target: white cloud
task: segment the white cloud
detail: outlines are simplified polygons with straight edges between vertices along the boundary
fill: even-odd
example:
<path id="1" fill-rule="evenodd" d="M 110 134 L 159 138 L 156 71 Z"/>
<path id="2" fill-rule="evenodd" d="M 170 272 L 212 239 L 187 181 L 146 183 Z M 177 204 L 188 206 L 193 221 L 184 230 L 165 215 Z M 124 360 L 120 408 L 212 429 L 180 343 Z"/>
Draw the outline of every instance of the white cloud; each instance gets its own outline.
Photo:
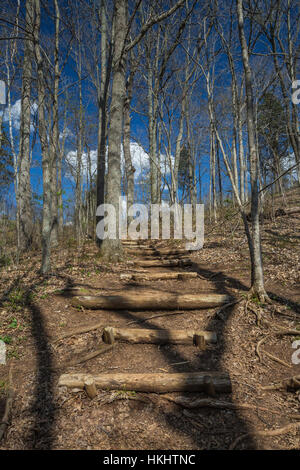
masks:
<path id="1" fill-rule="evenodd" d="M 130 147 L 132 163 L 135 169 L 135 181 L 139 180 L 143 173 L 148 172 L 150 168 L 149 156 L 141 146 L 136 142 L 130 142 Z M 69 164 L 73 170 L 73 175 L 76 170 L 77 166 L 77 151 L 72 150 L 66 155 L 66 159 Z M 169 174 L 169 167 L 168 160 L 165 155 L 161 154 L 160 159 L 161 167 L 161 171 L 163 175 Z M 91 162 L 91 168 L 92 174 L 96 174 L 97 164 L 97 150 L 91 150 L 90 154 Z M 83 153 L 81 165 L 82 165 L 82 173 L 85 178 L 88 170 L 88 157 L 87 153 Z M 121 162 L 122 170 L 124 171 L 125 164 L 124 160 L 123 145 L 121 148 Z M 174 159 L 172 155 L 171 158 L 172 164 L 174 164 Z M 72 178 L 72 173 L 68 175 Z M 107 150 L 106 152 L 106 159 L 107 157 Z"/>
<path id="2" fill-rule="evenodd" d="M 283 158 L 282 161 L 282 168 L 284 171 L 289 169 L 290 167 L 294 166 L 296 162 L 294 153 L 290 153 L 290 154 Z M 291 169 L 290 177 L 291 176 L 296 179 L 297 177 L 297 170 L 295 167 L 292 171 Z"/>
<path id="3" fill-rule="evenodd" d="M 66 156 L 66 160 L 71 168 L 70 172 L 67 176 L 72 178 L 72 174 L 75 175 L 78 163 L 77 158 L 77 151 L 69 151 L 67 155 Z M 91 171 L 92 175 L 94 175 L 96 171 L 97 167 L 97 150 L 91 150 L 90 153 L 91 167 Z M 82 155 L 81 162 L 81 171 L 84 178 L 87 174 L 88 170 L 88 154 L 84 152 Z"/>
<path id="4" fill-rule="evenodd" d="M 66 138 L 64 139 L 70 138 L 74 138 L 74 135 L 72 131 L 67 127 L 59 134 L 59 139 L 62 140 L 64 136 Z"/>
<path id="5" fill-rule="evenodd" d="M 21 115 L 21 99 L 19 99 L 11 106 L 9 110 L 9 107 L 6 107 L 4 111 L 3 118 L 3 122 L 9 122 L 9 111 L 11 115 L 12 125 L 14 129 L 18 130 L 20 129 Z M 33 116 L 37 113 L 38 106 L 36 102 L 31 103 L 31 116 Z M 32 133 L 34 129 L 32 123 L 31 126 L 31 131 Z"/>

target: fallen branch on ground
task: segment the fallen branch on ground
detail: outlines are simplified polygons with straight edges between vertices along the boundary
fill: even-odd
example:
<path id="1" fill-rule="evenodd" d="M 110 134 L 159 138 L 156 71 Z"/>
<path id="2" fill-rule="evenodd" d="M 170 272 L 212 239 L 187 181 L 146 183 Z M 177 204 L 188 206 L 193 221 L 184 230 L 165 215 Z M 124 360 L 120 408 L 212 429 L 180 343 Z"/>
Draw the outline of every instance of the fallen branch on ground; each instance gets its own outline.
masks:
<path id="1" fill-rule="evenodd" d="M 105 353 L 113 349 L 114 345 L 102 345 L 102 347 L 98 350 L 87 353 L 80 357 L 72 360 L 73 361 L 67 362 L 57 367 L 57 369 L 60 369 L 69 367 L 85 362 Z"/>
<path id="2" fill-rule="evenodd" d="M 143 323 L 148 321 L 149 320 L 158 318 L 163 317 L 177 315 L 181 315 L 186 313 L 187 312 L 183 312 L 179 311 L 180 312 L 170 312 L 163 314 L 154 315 L 146 318 L 147 319 L 141 319 L 128 322 L 127 321 L 127 325 L 133 324 L 136 323 Z"/>
<path id="3" fill-rule="evenodd" d="M 70 331 L 54 340 L 53 344 L 54 344 L 59 341 L 76 335 L 86 333 L 102 327 L 103 325 L 103 323 L 96 323 L 96 324 L 88 326 L 76 328 L 76 329 Z"/>

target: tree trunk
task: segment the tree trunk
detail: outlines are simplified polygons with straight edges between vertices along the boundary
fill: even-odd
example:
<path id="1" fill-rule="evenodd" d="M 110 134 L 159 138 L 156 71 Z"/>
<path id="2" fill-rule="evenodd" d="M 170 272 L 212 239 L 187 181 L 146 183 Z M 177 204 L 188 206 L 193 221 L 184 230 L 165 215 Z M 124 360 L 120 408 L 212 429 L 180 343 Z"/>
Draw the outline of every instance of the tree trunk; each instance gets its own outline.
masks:
<path id="1" fill-rule="evenodd" d="M 31 113 L 30 104 L 31 92 L 32 70 L 32 42 L 30 36 L 29 39 L 25 39 L 25 44 L 23 62 L 22 89 L 21 104 L 20 144 L 19 163 L 19 180 L 17 201 L 19 205 L 18 207 L 20 230 L 20 250 L 24 251 L 29 249 L 32 243 L 33 227 L 33 217 L 31 203 L 30 165 L 30 123 Z M 26 0 L 26 29 L 30 33 L 33 29 L 34 17 L 33 0 Z"/>
<path id="2" fill-rule="evenodd" d="M 127 28 L 126 21 L 126 4 L 125 0 L 116 0 L 115 4 L 113 34 L 114 39 L 113 44 L 114 49 L 112 66 L 113 76 L 111 103 L 110 124 L 108 136 L 108 164 L 107 187 L 107 195 L 106 202 L 113 205 L 117 214 L 119 214 L 119 198 L 121 194 L 121 150 L 123 123 L 123 116 L 125 93 L 125 65 L 124 48 Z M 117 236 L 116 239 L 107 238 L 103 240 L 101 247 L 101 253 L 104 258 L 116 260 L 120 259 L 122 253 L 122 249 L 119 237 L 119 228 L 117 222 L 116 232 Z"/>
<path id="3" fill-rule="evenodd" d="M 39 135 L 41 144 L 42 154 L 43 182 L 43 209 L 42 232 L 42 260 L 41 271 L 44 275 L 49 272 L 51 268 L 51 234 L 52 220 L 51 201 L 52 197 L 51 188 L 51 176 L 52 172 L 50 155 L 48 145 L 45 112 L 45 100 L 46 96 L 45 89 L 44 64 L 40 49 L 40 22 L 41 18 L 40 7 L 40 0 L 34 0 L 35 8 L 34 44 L 37 67 L 38 108 L 39 110 Z"/>
<path id="4" fill-rule="evenodd" d="M 51 161 L 52 173 L 52 221 L 51 242 L 53 246 L 57 246 L 58 242 L 58 180 L 57 182 L 58 174 L 59 143 L 58 102 L 58 93 L 60 77 L 59 64 L 59 39 L 60 17 L 60 12 L 57 0 L 54 0 L 56 20 L 55 21 L 55 38 L 54 61 L 54 79 L 53 102 L 53 127 L 52 136 L 50 137 L 51 147 L 51 154 L 52 163 Z"/>
<path id="5" fill-rule="evenodd" d="M 124 108 L 124 127 L 123 144 L 125 165 L 126 181 L 127 208 L 127 209 L 133 205 L 134 199 L 134 177 L 135 169 L 132 163 L 130 145 L 130 124 L 131 120 L 130 115 L 130 105 L 132 97 L 133 73 L 131 72 L 128 79 L 127 84 L 127 94 L 125 99 Z"/>
<path id="6" fill-rule="evenodd" d="M 108 38 L 107 23 L 104 0 L 101 0 L 101 9 L 100 13 L 101 21 L 101 76 L 100 89 L 98 93 L 98 105 L 99 109 L 98 130 L 98 140 L 97 163 L 96 202 L 97 208 L 105 203 L 105 176 L 106 166 L 105 162 L 106 150 L 107 124 L 107 98 L 108 88 L 111 72 L 111 48 L 108 52 L 107 47 Z M 96 241 L 99 248 L 102 244 L 102 239 L 97 237 Z M 101 221 L 103 217 L 96 216 L 96 225 Z"/>
<path id="7" fill-rule="evenodd" d="M 254 122 L 254 107 L 253 102 L 252 79 L 251 69 L 249 61 L 248 47 L 245 35 L 244 27 L 243 4 L 242 0 L 237 0 L 237 6 L 238 24 L 243 63 L 245 74 L 246 103 L 247 111 L 247 117 L 248 139 L 250 162 L 251 196 L 251 211 L 252 233 L 252 247 L 253 249 L 251 259 L 251 292 L 255 295 L 262 301 L 269 300 L 264 287 L 264 283 L 262 259 L 260 234 L 259 215 L 258 168 L 258 157 L 256 145 Z"/>

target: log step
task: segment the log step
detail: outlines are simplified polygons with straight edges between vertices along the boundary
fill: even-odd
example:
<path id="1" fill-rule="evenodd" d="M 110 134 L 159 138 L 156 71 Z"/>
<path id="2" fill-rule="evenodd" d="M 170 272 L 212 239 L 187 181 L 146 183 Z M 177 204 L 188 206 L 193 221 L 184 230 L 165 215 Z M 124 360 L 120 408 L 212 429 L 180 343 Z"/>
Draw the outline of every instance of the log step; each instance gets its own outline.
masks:
<path id="1" fill-rule="evenodd" d="M 177 309 L 186 310 L 218 307 L 232 300 L 228 295 L 210 293 L 200 294 L 179 294 L 171 292 L 160 292 L 156 290 L 143 290 L 134 292 L 126 291 L 118 291 L 108 294 L 96 295 L 78 296 L 72 299 L 72 304 L 77 307 L 80 306 L 91 309 L 120 310 L 179 310 Z"/>
<path id="2" fill-rule="evenodd" d="M 145 267 L 176 267 L 189 266 L 193 264 L 192 260 L 188 259 L 181 259 L 183 260 L 177 259 L 173 259 L 175 260 L 147 260 L 137 261 L 133 262 L 138 266 Z"/>
<path id="3" fill-rule="evenodd" d="M 162 249 L 164 248 L 159 249 L 149 248 L 143 248 L 145 247 L 138 249 L 127 249 L 127 253 L 137 255 L 143 255 L 147 256 L 152 255 L 159 256 L 163 255 L 165 256 L 174 255 L 172 256 L 184 254 L 188 255 L 190 253 L 188 250 L 184 249 L 168 249 L 170 248 Z"/>
<path id="4" fill-rule="evenodd" d="M 86 382 L 90 379 L 99 389 L 106 390 L 117 390 L 156 393 L 179 392 L 196 392 L 203 391 L 211 395 L 218 393 L 230 393 L 232 389 L 229 374 L 222 372 L 210 372 L 166 373 L 154 373 L 138 374 L 122 373 L 94 375 L 82 373 L 68 374 L 64 374 L 60 376 L 58 385 L 73 388 L 84 389 Z"/>
<path id="5" fill-rule="evenodd" d="M 209 331 L 192 330 L 188 331 L 184 330 L 168 329 L 162 329 L 158 330 L 154 329 L 119 328 L 107 326 L 103 331 L 102 339 L 107 344 L 113 344 L 115 340 L 128 342 L 135 344 L 140 343 L 161 344 L 165 344 L 169 343 L 174 344 L 197 344 L 195 337 L 198 336 L 202 336 L 205 343 L 217 343 L 217 336 L 215 332 Z"/>
<path id="6" fill-rule="evenodd" d="M 120 276 L 120 280 L 125 280 L 127 281 L 132 280 L 136 281 L 147 280 L 167 280 L 174 279 L 185 280 L 198 277 L 198 273 L 196 272 L 166 272 L 156 273 L 144 272 L 146 273 L 122 274 Z"/>
<path id="7" fill-rule="evenodd" d="M 145 254 L 141 255 L 142 259 L 141 261 L 171 261 L 175 260 L 176 262 L 178 261 L 182 261 L 186 260 L 190 261 L 189 255 L 190 254 L 186 252 L 185 254 L 175 253 L 177 254 L 161 254 L 153 253 Z M 133 257 L 138 258 L 140 254 L 136 253 L 135 255 L 131 254 L 130 256 Z"/>

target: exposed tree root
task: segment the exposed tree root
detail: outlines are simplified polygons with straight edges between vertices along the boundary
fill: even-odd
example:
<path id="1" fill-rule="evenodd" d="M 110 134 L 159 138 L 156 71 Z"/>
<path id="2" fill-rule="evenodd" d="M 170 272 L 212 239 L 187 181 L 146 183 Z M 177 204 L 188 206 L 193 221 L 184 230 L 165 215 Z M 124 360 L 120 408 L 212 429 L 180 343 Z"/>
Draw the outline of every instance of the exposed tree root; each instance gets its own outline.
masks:
<path id="1" fill-rule="evenodd" d="M 300 375 L 296 376 L 294 376 L 284 380 L 274 385 L 264 386 L 260 388 L 265 391 L 278 390 L 286 390 L 284 391 L 292 390 L 296 390 L 300 389 Z"/>
<path id="2" fill-rule="evenodd" d="M 293 336 L 300 336 L 300 331 L 298 330 L 290 329 L 292 330 L 282 330 L 274 333 L 278 336 L 290 335 Z"/>
<path id="3" fill-rule="evenodd" d="M 256 322 L 257 326 L 261 326 L 262 319 L 261 314 L 261 312 L 253 307 L 254 306 L 249 305 L 250 301 L 249 299 L 248 299 L 245 305 L 245 312 L 247 315 L 248 309 L 253 313 L 255 314 L 256 318 Z"/>
<path id="4" fill-rule="evenodd" d="M 264 354 L 271 359 L 288 368 L 291 368 L 292 366 L 284 361 L 280 359 L 266 351 L 263 351 L 263 355 Z"/>
<path id="5" fill-rule="evenodd" d="M 231 306 L 236 305 L 238 303 L 242 302 L 243 299 L 239 299 L 232 302 L 228 303 L 224 305 L 215 312 L 215 316 L 216 316 L 222 320 L 223 321 L 225 320 L 221 314 L 224 310 Z"/>
<path id="6" fill-rule="evenodd" d="M 250 433 L 244 434 L 240 436 L 230 445 L 229 450 L 234 450 L 239 443 L 248 437 L 270 437 L 282 435 L 300 429 L 300 423 L 292 423 L 288 425 L 278 429 L 273 430 L 261 431 L 255 431 L 254 433 Z"/>
<path id="7" fill-rule="evenodd" d="M 224 401 L 220 400 L 216 400 L 209 398 L 192 400 L 188 398 L 182 396 L 176 397 L 172 397 L 168 395 L 163 395 L 162 397 L 183 407 L 188 409 L 203 408 L 208 407 L 206 408 L 224 409 L 237 410 L 246 409 L 263 411 L 268 412 L 279 415 L 282 413 L 264 407 L 260 407 L 255 405 L 245 404 L 237 404 Z"/>
<path id="8" fill-rule="evenodd" d="M 270 335 L 268 335 L 259 340 L 256 347 L 256 353 L 259 358 L 259 360 L 262 364 L 263 360 L 262 359 L 262 354 L 266 355 L 268 357 L 274 361 L 277 362 L 286 367 L 291 368 L 292 366 L 281 359 L 278 358 L 270 353 L 266 351 L 262 351 L 261 353 L 260 349 L 261 345 L 266 341 L 269 336 Z"/>
<path id="9" fill-rule="evenodd" d="M 258 357 L 260 362 L 262 363 L 263 362 L 261 353 L 260 352 L 260 346 L 265 342 L 268 337 L 269 336 L 267 336 L 263 337 L 260 341 L 258 341 L 256 348 L 256 353 Z"/>
<path id="10" fill-rule="evenodd" d="M 251 297 L 257 297 L 258 299 L 261 303 L 265 303 L 272 304 L 272 301 L 268 295 L 264 288 L 257 288 L 256 286 L 252 286 L 248 295 L 250 301 L 251 299 Z"/>

